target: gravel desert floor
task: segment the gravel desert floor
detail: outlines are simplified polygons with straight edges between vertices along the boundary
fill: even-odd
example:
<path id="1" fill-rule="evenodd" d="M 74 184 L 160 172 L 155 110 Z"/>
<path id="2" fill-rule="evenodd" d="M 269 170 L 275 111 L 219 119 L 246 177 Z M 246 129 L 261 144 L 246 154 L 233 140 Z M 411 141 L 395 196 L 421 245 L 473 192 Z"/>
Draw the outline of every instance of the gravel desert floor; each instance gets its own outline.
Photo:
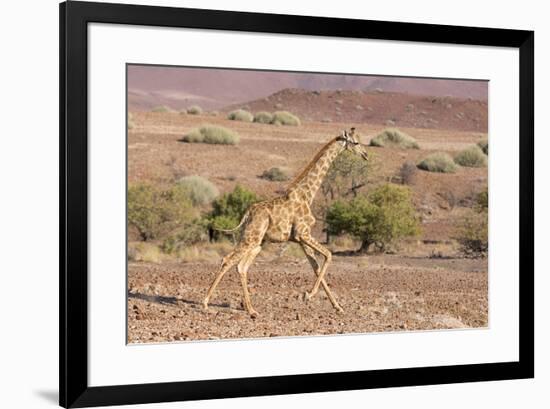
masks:
<path id="1" fill-rule="evenodd" d="M 204 310 L 201 302 L 217 268 L 217 264 L 197 263 L 130 263 L 128 279 L 128 343 L 138 343 L 259 337 L 315 335 L 486 327 L 488 323 L 488 277 L 485 263 L 478 260 L 412 258 L 385 255 L 381 256 L 335 257 L 327 277 L 329 285 L 345 310 L 343 314 L 335 311 L 322 290 L 313 300 L 306 302 L 301 295 L 313 284 L 313 273 L 306 259 L 282 260 L 275 264 L 261 259 L 251 268 L 249 285 L 253 304 L 260 315 L 254 319 L 249 317 L 241 305 L 241 286 L 236 272 L 229 272 L 221 282 L 208 310 Z"/>

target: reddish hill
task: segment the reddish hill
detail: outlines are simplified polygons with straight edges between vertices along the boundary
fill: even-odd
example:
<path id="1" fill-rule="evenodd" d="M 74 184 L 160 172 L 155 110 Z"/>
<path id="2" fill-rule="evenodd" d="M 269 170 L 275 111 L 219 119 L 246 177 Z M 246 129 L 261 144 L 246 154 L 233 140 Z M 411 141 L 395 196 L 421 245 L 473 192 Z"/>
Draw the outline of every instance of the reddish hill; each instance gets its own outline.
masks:
<path id="1" fill-rule="evenodd" d="M 401 93 L 370 91 L 308 91 L 301 89 L 285 89 L 267 97 L 226 107 L 223 111 L 227 112 L 233 109 L 242 107 L 253 112 L 262 111 L 289 110 L 305 120 L 333 122 L 365 123 L 409 127 L 447 129 L 469 131 L 487 132 L 488 124 L 488 109 L 487 102 L 479 100 L 449 97 L 431 97 Z"/>
<path id="2" fill-rule="evenodd" d="M 298 73 L 243 70 L 152 66 L 130 65 L 128 69 L 128 102 L 131 110 L 148 110 L 157 105 L 167 105 L 174 109 L 182 109 L 196 103 L 209 110 L 264 97 L 286 88 L 298 88 L 311 91 L 320 90 L 350 90 L 396 92 L 423 95 L 448 96 L 487 100 L 487 81 L 447 80 L 424 78 L 390 77 L 359 75 Z"/>

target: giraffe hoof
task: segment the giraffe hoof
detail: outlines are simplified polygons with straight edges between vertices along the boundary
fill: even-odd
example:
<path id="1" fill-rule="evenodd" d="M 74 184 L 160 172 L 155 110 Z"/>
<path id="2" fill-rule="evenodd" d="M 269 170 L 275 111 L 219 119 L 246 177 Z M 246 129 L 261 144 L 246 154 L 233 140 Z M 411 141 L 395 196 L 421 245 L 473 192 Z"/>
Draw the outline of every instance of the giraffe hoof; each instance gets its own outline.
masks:
<path id="1" fill-rule="evenodd" d="M 250 309 L 249 314 L 252 319 L 256 319 L 259 315 L 259 313 L 258 312 L 254 310 L 251 310 Z"/>
<path id="2" fill-rule="evenodd" d="M 336 306 L 338 307 L 335 307 L 337 311 L 337 313 L 342 314 L 345 312 L 343 308 L 340 306 Z"/>
<path id="3" fill-rule="evenodd" d="M 202 304 L 203 305 L 203 309 L 206 311 L 208 311 L 209 307 L 208 306 L 208 300 L 204 300 Z"/>
<path id="4" fill-rule="evenodd" d="M 303 295 L 303 300 L 306 301 L 306 302 L 311 300 L 312 296 L 309 292 L 305 291 Z"/>

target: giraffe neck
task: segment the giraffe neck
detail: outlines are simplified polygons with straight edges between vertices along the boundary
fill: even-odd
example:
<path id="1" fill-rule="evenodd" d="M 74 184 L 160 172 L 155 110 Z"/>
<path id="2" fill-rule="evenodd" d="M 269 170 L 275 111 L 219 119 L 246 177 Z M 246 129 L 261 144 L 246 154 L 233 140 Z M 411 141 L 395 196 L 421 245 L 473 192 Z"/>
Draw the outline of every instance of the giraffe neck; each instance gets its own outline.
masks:
<path id="1" fill-rule="evenodd" d="M 296 195 L 299 199 L 311 204 L 326 175 L 331 164 L 334 160 L 343 150 L 343 146 L 337 141 L 333 141 L 325 150 L 318 159 L 291 187 L 288 191 L 289 195 Z"/>

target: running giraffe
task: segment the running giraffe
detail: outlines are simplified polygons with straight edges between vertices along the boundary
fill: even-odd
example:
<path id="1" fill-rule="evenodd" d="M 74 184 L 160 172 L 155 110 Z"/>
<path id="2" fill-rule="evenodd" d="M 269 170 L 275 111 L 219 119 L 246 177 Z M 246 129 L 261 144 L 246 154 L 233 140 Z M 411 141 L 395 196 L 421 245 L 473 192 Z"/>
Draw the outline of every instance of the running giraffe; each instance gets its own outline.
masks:
<path id="1" fill-rule="evenodd" d="M 240 240 L 232 251 L 224 257 L 219 271 L 203 301 L 204 308 L 208 309 L 209 300 L 225 273 L 236 264 L 240 276 L 243 292 L 244 306 L 252 318 L 258 315 L 252 306 L 247 283 L 247 272 L 254 259 L 261 251 L 264 240 L 275 242 L 293 241 L 300 244 L 316 275 L 316 280 L 310 292 L 305 292 L 305 299 L 308 300 L 315 296 L 321 284 L 334 308 L 341 313 L 343 310 L 334 297 L 324 278 L 327 268 L 331 261 L 332 256 L 330 251 L 311 236 L 311 229 L 315 222 L 311 209 L 312 202 L 333 160 L 346 149 L 359 155 L 364 159 L 368 160 L 366 149 L 358 140 L 355 134 L 355 127 L 349 131 L 345 131 L 325 144 L 300 174 L 293 180 L 283 196 L 254 204 L 248 209 L 240 223 L 234 230 L 243 229 Z M 316 252 L 325 258 L 321 267 L 316 260 Z"/>

